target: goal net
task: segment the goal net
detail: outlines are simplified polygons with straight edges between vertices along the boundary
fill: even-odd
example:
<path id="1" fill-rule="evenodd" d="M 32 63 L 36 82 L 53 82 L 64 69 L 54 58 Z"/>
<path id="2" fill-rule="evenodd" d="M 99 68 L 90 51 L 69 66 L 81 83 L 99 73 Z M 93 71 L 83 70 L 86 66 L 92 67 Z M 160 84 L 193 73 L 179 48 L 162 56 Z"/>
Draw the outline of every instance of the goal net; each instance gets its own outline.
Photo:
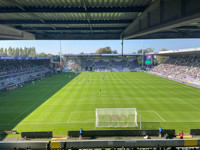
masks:
<path id="1" fill-rule="evenodd" d="M 95 127 L 137 127 L 137 113 L 136 108 L 102 108 L 100 109 L 96 109 L 96 114 Z"/>

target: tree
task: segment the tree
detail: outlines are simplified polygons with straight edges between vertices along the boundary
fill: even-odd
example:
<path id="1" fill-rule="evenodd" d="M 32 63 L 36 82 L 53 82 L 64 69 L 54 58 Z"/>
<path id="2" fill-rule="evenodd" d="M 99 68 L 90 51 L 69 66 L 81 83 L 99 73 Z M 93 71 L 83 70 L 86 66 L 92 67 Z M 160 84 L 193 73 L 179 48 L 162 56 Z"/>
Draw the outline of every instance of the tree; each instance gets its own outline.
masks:
<path id="1" fill-rule="evenodd" d="M 43 51 L 42 53 L 40 53 L 36 56 L 41 57 L 46 57 L 46 55 Z"/>
<path id="2" fill-rule="evenodd" d="M 117 54 L 117 52 L 115 49 L 113 52 L 109 46 L 106 47 L 102 48 L 100 48 L 94 53 L 97 54 Z"/>
<path id="3" fill-rule="evenodd" d="M 30 57 L 31 49 L 32 48 L 28 48 L 27 51 L 27 56 Z"/>
<path id="4" fill-rule="evenodd" d="M 117 50 L 113 50 L 112 53 L 114 54 L 118 54 Z"/>
<path id="5" fill-rule="evenodd" d="M 19 56 L 26 56 L 24 53 L 24 51 L 20 46 L 19 52 Z"/>
<path id="6" fill-rule="evenodd" d="M 112 52 L 111 48 L 107 46 L 108 47 L 103 48 L 99 48 L 96 52 L 96 54 L 112 54 Z"/>
<path id="7" fill-rule="evenodd" d="M 12 56 L 16 56 L 16 49 L 14 48 L 12 48 Z"/>
<path id="8" fill-rule="evenodd" d="M 15 55 L 16 54 L 15 56 L 20 56 L 20 50 L 21 49 L 17 48 L 16 49 Z"/>
<path id="9" fill-rule="evenodd" d="M 30 57 L 36 57 L 36 52 L 35 47 L 31 47 L 30 50 L 29 58 Z"/>
<path id="10" fill-rule="evenodd" d="M 0 50 L 0 56 L 4 56 L 4 52 L 2 47 Z"/>
<path id="11" fill-rule="evenodd" d="M 0 48 L 0 56 L 18 56 L 23 57 L 21 56 L 30 57 L 37 57 L 35 56 L 44 57 L 55 57 L 59 58 L 61 56 L 57 55 L 54 55 L 49 53 L 49 54 L 44 53 L 44 52 L 37 54 L 35 47 L 29 47 L 31 48 L 24 47 L 24 50 L 21 46 L 20 48 L 18 47 L 14 48 L 10 47 L 7 49 L 8 48 L 3 49 L 5 48 Z"/>
<path id="12" fill-rule="evenodd" d="M 152 48 L 146 48 L 148 49 L 144 49 L 144 54 L 153 52 L 155 50 Z M 138 53 L 142 53 L 142 49 L 141 49 L 136 52 Z"/>
<path id="13" fill-rule="evenodd" d="M 48 57 L 53 57 L 53 55 L 49 53 L 45 55 Z"/>
<path id="14" fill-rule="evenodd" d="M 157 59 L 158 64 L 160 64 L 168 58 L 167 56 L 161 56 L 157 55 L 156 59 Z M 163 48 L 160 50 L 159 51 L 159 52 L 164 51 L 169 51 L 167 49 Z"/>
<path id="15" fill-rule="evenodd" d="M 4 56 L 8 56 L 7 49 L 6 47 L 5 49 Z"/>
<path id="16" fill-rule="evenodd" d="M 28 48 L 26 47 L 24 47 L 23 54 L 21 55 L 27 57 L 28 55 Z"/>
<path id="17" fill-rule="evenodd" d="M 12 48 L 10 46 L 8 49 L 8 56 L 12 56 Z"/>

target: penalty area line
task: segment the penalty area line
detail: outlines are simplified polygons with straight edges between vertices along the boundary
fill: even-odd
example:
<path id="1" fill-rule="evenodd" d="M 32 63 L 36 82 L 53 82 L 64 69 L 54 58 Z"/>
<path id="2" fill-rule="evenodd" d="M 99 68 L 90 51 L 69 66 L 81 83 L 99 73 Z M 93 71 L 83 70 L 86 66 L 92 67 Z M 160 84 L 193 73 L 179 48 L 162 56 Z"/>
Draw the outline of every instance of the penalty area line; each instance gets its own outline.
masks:
<path id="1" fill-rule="evenodd" d="M 75 122 L 71 121 L 70 121 L 73 115 L 73 114 L 80 113 L 90 112 L 91 114 L 91 112 L 94 113 L 96 112 L 94 111 L 72 111 L 70 114 L 69 118 L 68 119 L 65 123 L 69 123 L 67 124 L 74 123 L 90 123 L 94 121 L 73 121 Z"/>
<path id="2" fill-rule="evenodd" d="M 167 122 L 164 118 L 155 111 L 136 111 L 139 112 L 150 112 L 156 114 L 163 122 Z M 154 122 L 154 121 L 150 121 L 150 122 Z M 155 121 L 155 122 L 159 122 L 157 121 Z M 146 121 L 141 121 L 144 122 Z"/>
<path id="3" fill-rule="evenodd" d="M 183 103 L 184 103 L 189 106 L 195 109 L 200 110 L 200 108 L 194 106 L 187 102 L 186 102 L 180 98 L 176 98 L 177 100 Z"/>
<path id="4" fill-rule="evenodd" d="M 71 118 L 73 112 L 71 112 L 69 117 L 66 123 L 68 123 Z"/>
<path id="5" fill-rule="evenodd" d="M 92 124 L 96 123 L 92 121 L 83 122 L 79 121 L 81 122 L 68 122 L 70 123 L 63 122 L 49 123 L 27 123 L 13 124 L 0 124 L 0 126 L 11 126 L 15 125 L 13 126 L 20 125 L 51 125 L 66 124 L 86 124 L 90 123 Z M 142 121 L 142 123 L 163 123 L 161 122 L 170 123 L 200 123 L 200 121 Z"/>
<path id="6" fill-rule="evenodd" d="M 166 122 L 166 120 L 162 117 L 155 111 L 153 111 L 162 121 Z"/>

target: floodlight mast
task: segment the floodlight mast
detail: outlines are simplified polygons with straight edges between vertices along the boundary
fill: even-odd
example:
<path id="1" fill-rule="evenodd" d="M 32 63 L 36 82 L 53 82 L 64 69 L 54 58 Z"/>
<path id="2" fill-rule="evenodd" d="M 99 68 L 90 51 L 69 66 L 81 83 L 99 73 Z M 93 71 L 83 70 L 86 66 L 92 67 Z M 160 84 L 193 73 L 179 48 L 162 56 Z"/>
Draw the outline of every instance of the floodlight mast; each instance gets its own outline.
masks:
<path id="1" fill-rule="evenodd" d="M 60 41 L 60 70 L 62 73 L 62 57 L 61 44 L 61 39 Z"/>
<path id="2" fill-rule="evenodd" d="M 143 39 L 142 46 L 142 71 L 144 68 L 144 41 Z"/>
<path id="3" fill-rule="evenodd" d="M 123 55 L 123 36 L 122 39 L 122 44 L 121 42 L 122 48 L 122 57 Z"/>

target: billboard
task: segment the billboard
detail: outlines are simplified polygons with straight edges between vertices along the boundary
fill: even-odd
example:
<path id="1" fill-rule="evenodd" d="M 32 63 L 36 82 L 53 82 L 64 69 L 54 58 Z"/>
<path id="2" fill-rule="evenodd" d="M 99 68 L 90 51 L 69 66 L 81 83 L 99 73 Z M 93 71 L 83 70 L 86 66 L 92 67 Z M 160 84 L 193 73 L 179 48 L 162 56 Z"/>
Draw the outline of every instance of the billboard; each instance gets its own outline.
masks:
<path id="1" fill-rule="evenodd" d="M 152 67 L 153 62 L 153 58 L 152 55 L 145 55 L 144 58 L 144 65 L 150 67 Z"/>

